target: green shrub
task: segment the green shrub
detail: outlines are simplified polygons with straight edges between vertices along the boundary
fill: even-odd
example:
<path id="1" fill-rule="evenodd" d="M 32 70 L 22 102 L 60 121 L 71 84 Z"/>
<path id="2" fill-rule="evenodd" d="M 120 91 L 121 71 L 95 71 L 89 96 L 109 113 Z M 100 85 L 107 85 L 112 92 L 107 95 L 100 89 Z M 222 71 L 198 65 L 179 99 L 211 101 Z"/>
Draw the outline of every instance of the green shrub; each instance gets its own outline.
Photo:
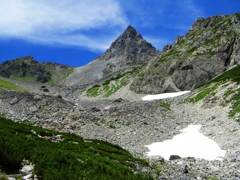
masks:
<path id="1" fill-rule="evenodd" d="M 100 87 L 99 85 L 94 85 L 93 87 L 89 88 L 86 92 L 86 96 L 89 97 L 97 97 L 99 95 L 99 91 Z"/>
<path id="2" fill-rule="evenodd" d="M 124 81 L 121 81 L 120 84 L 116 85 L 114 85 L 110 88 L 109 89 L 106 94 L 105 97 L 109 97 L 123 87 L 127 85 Z"/>
<path id="3" fill-rule="evenodd" d="M 158 101 L 157 104 L 158 104 L 162 107 L 169 111 L 171 111 L 171 104 L 167 102 L 162 101 Z"/>
<path id="4" fill-rule="evenodd" d="M 1 173 L 0 171 L 0 180 L 8 180 L 8 178 L 6 174 L 5 173 Z"/>
<path id="5" fill-rule="evenodd" d="M 137 165 L 143 166 L 149 166 L 147 162 L 143 160 L 135 158 L 127 151 L 117 145 L 113 145 L 107 142 L 96 140 L 87 141 L 80 137 L 74 134 L 59 133 L 41 128 L 23 124 L 15 123 L 9 120 L 0 117 L 0 165 L 4 168 L 5 172 L 10 171 L 14 171 L 19 169 L 24 158 L 30 160 L 34 165 L 34 173 L 38 175 L 40 179 L 60 180 L 73 179 L 71 180 L 80 179 L 117 179 L 121 180 L 130 179 L 136 180 L 153 179 L 153 177 L 147 173 L 143 174 L 137 169 Z M 48 136 L 62 135 L 63 141 L 57 142 L 52 142 L 46 138 L 41 138 L 37 136 L 40 134 Z M 37 133 L 32 133 L 34 131 Z"/>
<path id="6" fill-rule="evenodd" d="M 113 125 L 111 124 L 110 124 L 109 127 L 113 129 L 117 128 Z"/>
<path id="7" fill-rule="evenodd" d="M 239 21 L 240 19 L 240 13 L 235 13 L 236 16 Z"/>

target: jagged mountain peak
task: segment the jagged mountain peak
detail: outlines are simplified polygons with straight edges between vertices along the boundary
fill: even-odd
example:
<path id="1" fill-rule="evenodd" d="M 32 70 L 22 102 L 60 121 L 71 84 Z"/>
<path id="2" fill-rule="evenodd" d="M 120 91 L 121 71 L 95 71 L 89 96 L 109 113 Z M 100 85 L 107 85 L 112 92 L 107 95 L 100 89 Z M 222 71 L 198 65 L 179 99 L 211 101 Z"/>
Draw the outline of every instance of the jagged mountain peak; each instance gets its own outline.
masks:
<path id="1" fill-rule="evenodd" d="M 137 32 L 135 28 L 130 25 L 129 25 L 123 33 L 112 43 L 110 47 L 99 59 L 102 60 L 108 60 L 112 58 L 117 58 L 121 57 L 122 61 L 124 61 L 124 63 L 141 64 L 148 60 L 150 58 L 146 58 L 146 56 L 151 56 L 156 55 L 157 51 L 153 46 L 144 39 L 143 39 L 142 35 Z M 145 56 L 145 58 L 138 58 L 141 56 Z"/>
<path id="2" fill-rule="evenodd" d="M 67 85 L 80 84 L 89 84 L 95 82 L 97 82 L 102 79 L 110 77 L 114 74 L 122 72 L 132 67 L 132 65 L 136 66 L 141 65 L 156 57 L 159 52 L 149 43 L 143 39 L 142 35 L 137 32 L 135 28 L 129 25 L 126 29 L 111 45 L 104 54 L 100 56 L 91 63 L 77 70 L 68 78 Z"/>
<path id="3" fill-rule="evenodd" d="M 142 35 L 137 32 L 135 28 L 130 25 L 127 27 L 127 28 L 119 38 L 134 38 L 135 37 L 142 38 Z"/>

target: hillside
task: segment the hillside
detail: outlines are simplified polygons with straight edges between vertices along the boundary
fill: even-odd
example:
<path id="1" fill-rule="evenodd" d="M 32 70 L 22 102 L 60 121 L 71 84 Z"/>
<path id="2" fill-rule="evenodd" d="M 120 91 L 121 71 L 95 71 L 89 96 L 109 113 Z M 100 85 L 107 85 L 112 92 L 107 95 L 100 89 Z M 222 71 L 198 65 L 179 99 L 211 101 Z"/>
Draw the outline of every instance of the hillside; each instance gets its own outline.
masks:
<path id="1" fill-rule="evenodd" d="M 44 63 L 46 62 L 40 63 L 30 56 L 26 56 L 24 57 L 18 58 L 11 61 L 6 61 L 1 64 L 0 65 L 0 76 L 11 79 L 19 81 L 34 83 L 46 83 L 50 85 L 60 85 L 64 84 L 67 77 L 73 72 L 73 68 L 65 65 L 61 65 L 56 63 Z"/>
<path id="2" fill-rule="evenodd" d="M 220 74 L 239 62 L 240 56 L 240 40 L 239 42 L 240 34 L 240 14 L 233 14 L 224 16 L 218 15 L 204 19 L 205 18 L 200 18 L 195 21 L 190 29 L 185 36 L 176 38 L 174 44 L 168 44 L 163 50 L 156 60 L 152 60 L 148 67 L 144 71 L 144 73 L 135 80 L 134 86 L 130 89 L 138 93 L 153 93 L 169 92 L 183 90 L 189 90 L 197 88 L 210 80 L 215 76 Z"/>

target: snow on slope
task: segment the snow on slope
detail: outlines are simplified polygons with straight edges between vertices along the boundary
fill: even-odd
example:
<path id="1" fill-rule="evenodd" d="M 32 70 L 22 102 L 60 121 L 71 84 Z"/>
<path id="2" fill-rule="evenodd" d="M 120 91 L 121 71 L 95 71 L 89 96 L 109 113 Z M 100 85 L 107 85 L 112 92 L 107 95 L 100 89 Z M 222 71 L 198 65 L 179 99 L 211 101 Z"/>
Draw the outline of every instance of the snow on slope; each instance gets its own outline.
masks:
<path id="1" fill-rule="evenodd" d="M 216 142 L 205 136 L 201 133 L 199 131 L 201 127 L 201 125 L 189 125 L 188 127 L 180 131 L 182 132 L 182 133 L 178 135 L 174 136 L 172 140 L 168 140 L 161 142 L 157 142 L 146 146 L 150 151 L 146 153 L 148 157 L 155 156 L 160 156 L 164 158 L 165 160 L 169 160 L 170 155 L 178 155 L 183 158 L 189 157 L 193 157 L 203 159 L 210 160 L 208 161 L 217 160 L 222 160 L 222 159 L 225 155 L 226 151 L 220 149 L 220 148 Z"/>
<path id="2" fill-rule="evenodd" d="M 147 95 L 143 97 L 142 96 L 142 100 L 150 100 L 148 101 L 153 100 L 162 99 L 174 97 L 180 96 L 190 92 L 191 91 L 180 91 L 182 92 L 167 93 L 152 95 Z"/>
<path id="3" fill-rule="evenodd" d="M 201 133 L 200 132 L 201 125 L 189 125 L 188 127 L 180 131 L 182 132 L 182 133 L 173 137 L 173 139 L 164 141 L 162 142 L 156 142 L 146 146 L 149 150 L 150 151 L 145 154 L 150 157 L 153 156 L 160 156 L 164 158 L 165 160 L 169 160 L 170 156 L 173 155 L 178 155 L 183 158 L 189 157 L 193 157 L 203 159 L 210 160 L 208 161 L 215 160 L 222 160 L 222 159 L 225 155 L 226 151 L 222 150 L 218 145 L 218 144 L 206 136 L 205 136 Z M 143 97 L 142 96 L 142 100 L 146 100 L 150 101 L 152 100 L 170 98 L 180 96 L 190 92 L 191 91 L 181 91 L 183 92 L 168 93 L 153 95 L 147 95 Z"/>

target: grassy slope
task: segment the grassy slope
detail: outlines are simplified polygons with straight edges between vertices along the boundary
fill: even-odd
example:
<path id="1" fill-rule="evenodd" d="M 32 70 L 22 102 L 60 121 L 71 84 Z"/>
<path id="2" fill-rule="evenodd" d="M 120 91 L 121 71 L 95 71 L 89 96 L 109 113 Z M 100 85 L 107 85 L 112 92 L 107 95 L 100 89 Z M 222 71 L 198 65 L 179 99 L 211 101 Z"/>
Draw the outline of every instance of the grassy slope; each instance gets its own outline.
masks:
<path id="1" fill-rule="evenodd" d="M 208 95 L 211 93 L 212 95 L 216 94 L 219 86 L 227 82 L 230 82 L 235 83 L 239 85 L 240 83 L 240 65 L 237 65 L 237 66 L 231 69 L 216 77 L 198 89 L 197 93 L 193 95 L 189 98 L 186 100 L 189 102 L 197 102 L 203 99 Z M 237 121 L 239 121 L 240 115 L 240 88 L 236 88 L 238 89 L 226 89 L 225 93 L 222 98 L 225 100 L 225 104 L 221 104 L 224 106 L 229 104 L 230 102 L 231 104 L 231 108 L 230 113 L 229 115 L 237 118 Z M 228 97 L 234 93 L 236 93 L 236 96 L 230 100 L 227 100 L 227 96 Z"/>
<path id="2" fill-rule="evenodd" d="M 5 90 L 3 89 L 18 91 L 19 92 L 23 92 L 24 90 L 17 86 L 7 81 L 0 78 L 0 90 Z"/>
<path id="3" fill-rule="evenodd" d="M 108 80 L 101 85 L 95 85 L 87 90 L 86 92 L 86 96 L 89 97 L 96 97 L 103 94 L 104 96 L 108 98 L 109 97 L 123 87 L 127 85 L 125 82 L 126 78 L 127 78 L 126 75 L 127 75 L 125 72 L 124 74 L 120 74 L 115 77 L 114 77 L 109 80 Z"/>
<path id="4" fill-rule="evenodd" d="M 102 95 L 107 98 L 109 97 L 118 91 L 118 90 L 127 85 L 126 81 L 139 75 L 140 71 L 145 68 L 144 67 L 144 66 L 141 68 L 137 67 L 134 68 L 130 71 L 123 73 L 121 73 L 104 82 L 102 85 L 97 84 L 86 90 L 86 96 L 89 97 L 96 97 L 100 95 Z"/>
<path id="5" fill-rule="evenodd" d="M 66 69 L 58 71 L 60 70 L 51 70 L 50 73 L 51 71 L 51 76 L 52 76 L 51 80 L 46 83 L 49 85 L 63 85 L 65 82 L 68 76 L 74 72 L 74 68 L 73 67 L 69 67 Z"/>
<path id="6" fill-rule="evenodd" d="M 73 134 L 58 133 L 53 131 L 43 129 L 23 124 L 19 124 L 3 118 L 0 118 L 0 148 L 0 161 L 0 168 L 6 172 L 10 170 L 18 170 L 24 157 L 34 163 L 34 173 L 38 175 L 42 179 L 56 179 L 61 180 L 70 179 L 74 180 L 75 179 L 125 179 L 154 179 L 148 173 L 142 174 L 136 167 L 137 164 L 141 166 L 149 166 L 146 162 L 142 160 L 134 158 L 130 153 L 118 146 L 103 141 L 93 140 L 85 141 L 80 137 Z M 51 136 L 61 134 L 64 140 L 57 143 L 38 137 L 38 135 L 45 136 Z"/>

